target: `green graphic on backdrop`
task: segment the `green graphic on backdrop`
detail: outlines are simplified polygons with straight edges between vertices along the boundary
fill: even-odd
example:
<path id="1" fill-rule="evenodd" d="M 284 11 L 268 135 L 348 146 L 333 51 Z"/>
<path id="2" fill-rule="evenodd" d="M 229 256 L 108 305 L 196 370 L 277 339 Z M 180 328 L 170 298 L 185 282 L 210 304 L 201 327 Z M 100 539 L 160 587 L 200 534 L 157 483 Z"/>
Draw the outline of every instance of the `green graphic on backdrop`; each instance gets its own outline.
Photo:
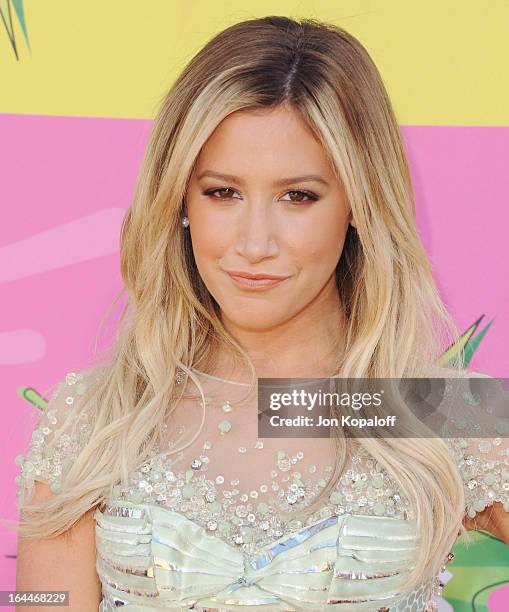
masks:
<path id="1" fill-rule="evenodd" d="M 455 558 L 447 564 L 447 570 L 453 574 L 453 578 L 445 585 L 443 592 L 443 598 L 453 606 L 455 612 L 489 612 L 487 602 L 490 595 L 505 585 L 509 585 L 509 546 L 489 533 L 482 531 L 472 531 L 470 534 L 472 542 L 466 544 L 460 535 L 452 550 Z"/>
<path id="2" fill-rule="evenodd" d="M 23 0 L 0 0 L 0 18 L 1 18 L 12 48 L 16 58 L 16 60 L 19 60 L 16 38 L 15 27 L 13 20 L 13 12 L 15 13 L 23 33 L 27 46 L 30 52 L 30 46 L 27 29 L 23 5 Z"/>

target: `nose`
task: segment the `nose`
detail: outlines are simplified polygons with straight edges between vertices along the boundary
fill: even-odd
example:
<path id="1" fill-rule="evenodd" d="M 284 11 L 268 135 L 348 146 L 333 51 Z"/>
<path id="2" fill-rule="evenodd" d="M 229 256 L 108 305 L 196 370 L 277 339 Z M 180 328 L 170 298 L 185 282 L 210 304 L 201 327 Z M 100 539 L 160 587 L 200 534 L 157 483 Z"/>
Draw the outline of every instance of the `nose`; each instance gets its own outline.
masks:
<path id="1" fill-rule="evenodd" d="M 254 263 L 264 258 L 276 255 L 278 251 L 276 236 L 277 232 L 277 224 L 271 213 L 271 208 L 260 202 L 254 202 L 243 211 L 242 218 L 239 223 L 237 247 L 237 253 L 250 262 Z"/>

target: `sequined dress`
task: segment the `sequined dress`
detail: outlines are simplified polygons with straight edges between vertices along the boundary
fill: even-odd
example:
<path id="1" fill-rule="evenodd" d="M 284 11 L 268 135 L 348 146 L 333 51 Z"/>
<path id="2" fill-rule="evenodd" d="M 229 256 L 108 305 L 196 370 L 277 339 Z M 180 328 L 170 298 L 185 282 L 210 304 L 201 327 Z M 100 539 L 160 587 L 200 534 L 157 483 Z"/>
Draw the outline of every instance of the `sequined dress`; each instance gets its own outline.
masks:
<path id="1" fill-rule="evenodd" d="M 361 445 L 353 446 L 336 485 L 318 507 L 311 505 L 335 472 L 336 452 L 330 439 L 304 438 L 258 438 L 256 401 L 248 385 L 219 378 L 192 369 L 204 389 L 205 405 L 191 380 L 187 384 L 188 396 L 180 400 L 150 457 L 130 473 L 128 486 L 115 485 L 113 496 L 102 500 L 95 510 L 96 570 L 103 588 L 99 612 L 116 610 L 120 607 L 139 612 L 157 609 L 213 611 L 226 610 L 290 611 L 313 610 L 416 612 L 436 610 L 434 595 L 440 595 L 439 575 L 407 591 L 400 587 L 413 564 L 420 543 L 413 509 L 390 475 Z M 87 374 L 70 372 L 60 383 L 33 431 L 27 454 L 16 456 L 19 508 L 29 496 L 35 480 L 47 482 L 58 495 L 70 466 L 88 442 L 94 414 L 81 409 L 80 399 L 88 385 Z M 457 437 L 447 440 L 465 485 L 466 515 L 474 516 L 496 500 L 509 512 L 509 444 L 506 432 L 499 437 L 481 440 Z"/>

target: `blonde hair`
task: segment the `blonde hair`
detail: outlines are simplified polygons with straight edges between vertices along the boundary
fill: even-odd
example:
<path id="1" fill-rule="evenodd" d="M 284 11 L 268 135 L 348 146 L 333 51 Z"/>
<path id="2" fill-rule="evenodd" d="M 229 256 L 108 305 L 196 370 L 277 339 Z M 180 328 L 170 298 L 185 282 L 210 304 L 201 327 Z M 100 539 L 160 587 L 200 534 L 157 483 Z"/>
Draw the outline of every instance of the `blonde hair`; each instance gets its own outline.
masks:
<path id="1" fill-rule="evenodd" d="M 133 199 L 122 225 L 120 252 L 122 277 L 127 297 L 114 345 L 102 361 L 91 368 L 97 375 L 82 402 L 96 413 L 91 438 L 66 475 L 60 494 L 38 504 L 26 505 L 19 526 L 20 537 L 47 537 L 62 533 L 109 493 L 117 481 L 127 482 L 129 472 L 141 464 L 157 442 L 158 433 L 175 403 L 175 378 L 179 367 L 200 387 L 200 382 L 190 368 L 208 369 L 219 347 L 245 361 L 255 381 L 255 371 L 247 353 L 222 325 L 217 305 L 197 272 L 189 236 L 180 223 L 188 181 L 201 148 L 223 119 L 239 109 L 271 109 L 287 103 L 297 110 L 322 144 L 344 188 L 357 228 L 350 226 L 335 276 L 347 323 L 344 349 L 337 351 L 337 371 L 343 377 L 428 377 L 443 352 L 459 334 L 437 291 L 430 265 L 416 228 L 414 197 L 401 134 L 379 72 L 364 47 L 353 36 L 337 26 L 312 19 L 295 20 L 277 15 L 239 22 L 219 33 L 190 61 L 166 95 L 154 122 Z M 434 576 L 458 535 L 464 510 L 463 484 L 447 445 L 440 439 L 365 439 L 361 443 L 394 477 L 415 509 L 421 537 L 419 556 L 408 583 Z M 338 467 L 345 462 L 347 443 L 339 441 Z M 452 368 L 460 371 L 462 353 Z"/>

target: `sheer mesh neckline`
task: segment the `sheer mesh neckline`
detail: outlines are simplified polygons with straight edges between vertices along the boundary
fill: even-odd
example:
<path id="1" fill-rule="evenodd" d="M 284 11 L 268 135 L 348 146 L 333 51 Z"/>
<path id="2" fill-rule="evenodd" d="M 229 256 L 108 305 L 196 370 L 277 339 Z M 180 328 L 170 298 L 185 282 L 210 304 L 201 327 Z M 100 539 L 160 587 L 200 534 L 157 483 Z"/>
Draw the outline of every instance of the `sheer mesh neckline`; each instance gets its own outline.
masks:
<path id="1" fill-rule="evenodd" d="M 249 383 L 244 383 L 223 378 L 212 375 L 199 370 L 193 367 L 189 368 L 195 373 L 206 378 L 227 384 L 237 385 L 240 386 L 249 387 L 252 385 Z"/>
<path id="2" fill-rule="evenodd" d="M 197 374 L 197 375 L 202 376 L 208 379 L 223 383 L 228 384 L 244 387 L 250 387 L 252 383 L 244 383 L 220 377 L 206 373 L 194 367 L 190 367 L 190 370 Z M 329 376 L 313 377 L 309 378 L 338 378 L 337 374 L 330 374 Z M 289 379 L 300 380 L 300 377 L 283 377 Z"/>

